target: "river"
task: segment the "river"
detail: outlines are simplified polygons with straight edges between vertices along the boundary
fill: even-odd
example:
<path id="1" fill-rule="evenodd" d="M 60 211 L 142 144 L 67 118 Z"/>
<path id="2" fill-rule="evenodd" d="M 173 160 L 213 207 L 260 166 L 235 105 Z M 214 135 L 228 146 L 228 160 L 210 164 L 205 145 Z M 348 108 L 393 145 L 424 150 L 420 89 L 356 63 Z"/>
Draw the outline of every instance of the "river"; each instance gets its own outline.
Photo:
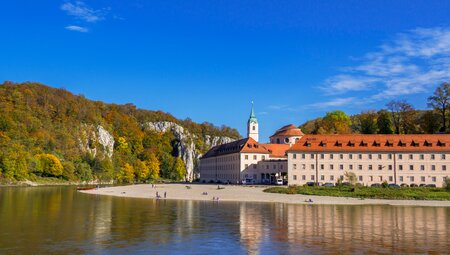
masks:
<path id="1" fill-rule="evenodd" d="M 367 205 L 358 206 L 312 205 L 297 205 L 266 203 L 253 203 L 198 201 L 179 201 L 124 198 L 83 194 L 76 191 L 75 187 L 1 187 L 0 192 L 0 254 L 351 254 L 365 254 L 370 253 L 385 254 L 426 253 L 447 254 L 450 249 L 450 208 L 436 207 L 419 207 Z"/>

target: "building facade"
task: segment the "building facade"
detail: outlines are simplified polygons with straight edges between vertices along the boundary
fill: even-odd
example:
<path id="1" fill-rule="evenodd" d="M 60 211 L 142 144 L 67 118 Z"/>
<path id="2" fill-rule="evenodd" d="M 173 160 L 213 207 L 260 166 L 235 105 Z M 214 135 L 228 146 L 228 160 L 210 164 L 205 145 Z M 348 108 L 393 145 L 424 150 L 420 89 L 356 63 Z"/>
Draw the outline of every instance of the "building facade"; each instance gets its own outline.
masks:
<path id="1" fill-rule="evenodd" d="M 213 148 L 201 157 L 199 166 L 200 174 L 200 181 L 207 183 L 213 182 L 230 183 L 236 183 L 269 184 L 281 179 L 287 181 L 287 176 L 288 166 L 286 152 L 293 143 L 276 143 L 262 144 L 258 142 L 259 136 L 259 128 L 258 121 L 255 115 L 253 105 L 247 125 L 248 137 L 234 142 L 217 146 Z M 292 125 L 284 127 L 276 132 L 277 136 L 289 139 L 289 141 L 296 141 L 301 130 Z"/>
<path id="2" fill-rule="evenodd" d="M 409 185 L 433 184 L 441 188 L 445 180 L 450 174 L 450 135 L 440 135 L 305 135 L 287 152 L 288 158 L 288 177 L 289 185 L 301 185 L 313 182 L 318 184 L 329 183 L 336 183 L 339 179 L 346 181 L 346 172 L 355 174 L 357 182 L 364 185 L 380 184 L 384 182 Z"/>

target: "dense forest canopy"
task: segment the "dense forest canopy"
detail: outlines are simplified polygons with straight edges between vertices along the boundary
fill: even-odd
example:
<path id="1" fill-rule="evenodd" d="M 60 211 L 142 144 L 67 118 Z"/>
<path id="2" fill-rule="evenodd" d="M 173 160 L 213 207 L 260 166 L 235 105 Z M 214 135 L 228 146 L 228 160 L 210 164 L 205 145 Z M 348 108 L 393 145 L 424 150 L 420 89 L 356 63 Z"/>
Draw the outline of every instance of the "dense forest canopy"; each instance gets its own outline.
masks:
<path id="1" fill-rule="evenodd" d="M 164 133 L 146 129 L 143 124 L 148 122 L 167 121 L 175 123 L 187 130 L 195 137 L 196 148 L 204 153 L 208 148 L 201 139 L 207 135 L 225 137 L 236 139 L 240 137 L 238 130 L 225 126 L 217 127 L 210 123 L 198 124 L 189 119 L 180 120 L 169 114 L 161 111 L 153 111 L 138 109 L 132 104 L 118 105 L 89 100 L 81 95 L 75 95 L 63 89 L 58 89 L 31 82 L 18 84 L 7 82 L 0 84 L 0 180 L 25 180 L 40 177 L 56 177 L 72 181 L 111 180 L 123 182 L 145 181 L 162 177 L 175 180 L 182 180 L 186 170 L 184 164 L 175 151 L 176 142 L 173 134 L 169 132 Z M 110 156 L 91 136 L 99 125 L 114 138 L 113 147 L 114 153 Z M 107 140 L 108 136 L 96 138 Z"/>
<path id="2" fill-rule="evenodd" d="M 347 134 L 351 133 L 370 134 L 421 134 L 450 133 L 449 123 L 450 103 L 450 83 L 442 83 L 428 99 L 428 105 L 431 110 L 417 110 L 405 100 L 394 100 L 387 103 L 385 109 L 378 110 L 368 110 L 349 117 L 346 113 L 338 110 L 329 112 L 323 117 L 308 121 L 300 126 L 303 132 L 307 134 Z"/>

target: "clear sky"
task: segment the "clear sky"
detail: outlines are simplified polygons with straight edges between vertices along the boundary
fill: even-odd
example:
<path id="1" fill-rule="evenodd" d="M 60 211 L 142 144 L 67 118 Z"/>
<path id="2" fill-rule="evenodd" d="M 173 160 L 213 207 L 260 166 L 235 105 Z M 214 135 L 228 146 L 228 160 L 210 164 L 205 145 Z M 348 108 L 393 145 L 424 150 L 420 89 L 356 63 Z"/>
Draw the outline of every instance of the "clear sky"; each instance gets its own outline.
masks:
<path id="1" fill-rule="evenodd" d="M 418 109 L 426 109 L 426 99 L 442 81 L 450 81 L 450 1 L 379 0 L 375 1 L 341 1 L 225 0 L 206 1 L 172 0 L 86 0 L 80 1 L 48 0 L 0 0 L 0 81 L 36 81 L 55 87 L 63 87 L 76 94 L 82 94 L 91 99 L 114 103 L 133 103 L 141 108 L 166 111 L 179 118 L 190 118 L 198 122 L 208 121 L 218 125 L 224 124 L 236 128 L 244 135 L 252 99 L 260 125 L 260 137 L 265 141 L 277 128 L 290 123 L 297 125 L 336 109 L 352 114 L 365 110 L 382 108 L 390 99 L 406 99 Z"/>

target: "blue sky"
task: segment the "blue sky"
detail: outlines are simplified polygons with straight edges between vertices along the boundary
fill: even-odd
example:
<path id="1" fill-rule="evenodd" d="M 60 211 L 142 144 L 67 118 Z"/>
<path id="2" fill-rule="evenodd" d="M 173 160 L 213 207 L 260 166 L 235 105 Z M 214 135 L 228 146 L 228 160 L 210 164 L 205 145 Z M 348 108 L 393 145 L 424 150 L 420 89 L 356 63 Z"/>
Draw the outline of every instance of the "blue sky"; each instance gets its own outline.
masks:
<path id="1" fill-rule="evenodd" d="M 55 87 L 61 87 L 92 99 L 116 103 L 133 103 L 141 108 L 166 111 L 180 118 L 190 118 L 198 122 L 208 121 L 218 125 L 224 124 L 236 128 L 244 135 L 252 99 L 255 104 L 262 140 L 267 141 L 267 137 L 279 127 L 291 123 L 298 125 L 333 110 L 340 109 L 352 114 L 365 110 L 382 108 L 391 99 L 406 99 L 418 109 L 426 109 L 426 99 L 441 82 L 450 80 L 450 1 L 314 1 L 275 1 L 255 0 L 191 1 L 185 0 L 173 1 L 117 0 L 49 1 L 15 0 L 0 2 L 0 81 L 36 81 Z"/>

